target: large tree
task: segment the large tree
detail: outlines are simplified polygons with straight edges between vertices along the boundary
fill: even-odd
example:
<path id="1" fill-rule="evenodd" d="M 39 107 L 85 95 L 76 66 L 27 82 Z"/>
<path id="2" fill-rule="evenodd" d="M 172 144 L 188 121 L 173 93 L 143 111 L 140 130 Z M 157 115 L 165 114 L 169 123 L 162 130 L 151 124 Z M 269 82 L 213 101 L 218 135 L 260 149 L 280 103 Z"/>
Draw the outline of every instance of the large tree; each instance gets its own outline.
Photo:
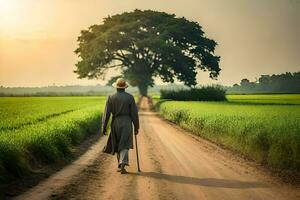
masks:
<path id="1" fill-rule="evenodd" d="M 76 65 L 77 69 L 75 71 L 79 76 L 79 78 L 104 78 L 108 70 L 114 68 L 118 68 L 123 76 L 127 79 L 132 86 L 138 86 L 141 95 L 147 95 L 147 90 L 149 86 L 153 86 L 155 77 L 159 77 L 165 82 L 174 82 L 175 78 L 187 85 L 192 86 L 196 85 L 196 80 L 197 68 L 209 72 L 211 78 L 215 79 L 219 74 L 220 69 L 219 64 L 220 57 L 214 54 L 215 48 L 217 44 L 214 40 L 205 37 L 201 26 L 196 22 L 189 21 L 183 17 L 179 18 L 172 14 L 148 10 L 143 11 L 139 10 L 116 15 L 104 19 L 102 24 L 89 27 L 88 30 L 83 30 L 78 38 L 79 46 L 74 52 L 78 55 L 80 59 Z"/>

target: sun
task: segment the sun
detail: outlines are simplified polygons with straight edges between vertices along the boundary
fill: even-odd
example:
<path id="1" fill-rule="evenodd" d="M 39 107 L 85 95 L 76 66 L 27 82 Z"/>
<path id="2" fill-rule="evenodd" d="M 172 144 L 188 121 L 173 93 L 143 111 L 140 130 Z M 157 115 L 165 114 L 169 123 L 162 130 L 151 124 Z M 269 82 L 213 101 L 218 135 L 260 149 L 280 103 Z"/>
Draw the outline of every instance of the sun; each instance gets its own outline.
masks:
<path id="1" fill-rule="evenodd" d="M 0 33 L 0 37 L 3 38 L 13 37 L 18 33 L 22 26 L 23 21 L 22 18 L 23 10 L 20 8 L 22 8 L 23 0 L 0 0 L 0 26 L 1 28 Z"/>
<path id="2" fill-rule="evenodd" d="M 15 0 L 0 0 L 0 10 L 1 16 L 3 16 L 7 14 L 14 14 L 18 9 L 18 2 Z"/>
<path id="3" fill-rule="evenodd" d="M 14 25 L 15 23 L 19 23 L 21 11 L 21 6 L 23 2 L 20 0 L 0 0 L 0 22 L 2 26 L 5 25 L 4 27 L 8 25 Z"/>

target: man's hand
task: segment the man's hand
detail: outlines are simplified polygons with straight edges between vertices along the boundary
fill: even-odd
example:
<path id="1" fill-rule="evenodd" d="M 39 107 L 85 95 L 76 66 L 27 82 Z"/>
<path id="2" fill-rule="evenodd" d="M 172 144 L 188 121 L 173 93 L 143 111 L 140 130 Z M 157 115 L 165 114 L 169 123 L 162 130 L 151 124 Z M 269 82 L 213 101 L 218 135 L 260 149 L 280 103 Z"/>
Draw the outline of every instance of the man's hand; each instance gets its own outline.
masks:
<path id="1" fill-rule="evenodd" d="M 140 130 L 136 130 L 134 131 L 135 135 L 138 135 L 139 131 Z"/>

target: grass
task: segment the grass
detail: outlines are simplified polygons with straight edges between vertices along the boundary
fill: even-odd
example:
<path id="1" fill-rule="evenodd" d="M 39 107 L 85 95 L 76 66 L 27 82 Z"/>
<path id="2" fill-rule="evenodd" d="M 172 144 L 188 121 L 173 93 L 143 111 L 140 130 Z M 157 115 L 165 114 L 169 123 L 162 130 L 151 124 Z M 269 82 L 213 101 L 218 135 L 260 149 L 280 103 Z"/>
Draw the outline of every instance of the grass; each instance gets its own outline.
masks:
<path id="1" fill-rule="evenodd" d="M 16 176 L 20 176 L 30 171 L 35 164 L 47 164 L 55 162 L 65 158 L 70 153 L 70 149 L 85 139 L 88 135 L 96 133 L 100 127 L 101 111 L 103 110 L 105 98 L 101 97 L 12 97 L 6 98 L 0 98 L 0 117 L 1 121 L 0 126 L 0 181 L 6 181 L 11 175 Z"/>
<path id="2" fill-rule="evenodd" d="M 172 101 L 158 101 L 157 107 L 161 115 L 167 119 L 172 121 L 200 136 L 224 145 L 245 155 L 259 162 L 278 169 L 300 170 L 300 95 L 228 95 L 228 102 L 194 102 Z"/>

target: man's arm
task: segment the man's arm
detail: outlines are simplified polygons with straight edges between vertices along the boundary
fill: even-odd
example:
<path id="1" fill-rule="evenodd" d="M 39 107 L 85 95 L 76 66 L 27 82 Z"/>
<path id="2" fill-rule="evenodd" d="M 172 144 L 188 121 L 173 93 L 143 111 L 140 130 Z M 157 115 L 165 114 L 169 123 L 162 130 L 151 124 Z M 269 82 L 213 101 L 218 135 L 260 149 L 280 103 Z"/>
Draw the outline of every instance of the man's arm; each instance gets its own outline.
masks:
<path id="1" fill-rule="evenodd" d="M 103 113 L 102 120 L 102 132 L 105 136 L 106 133 L 107 125 L 108 124 L 111 113 L 111 100 L 109 96 L 108 99 L 107 98 L 105 109 Z"/>
<path id="2" fill-rule="evenodd" d="M 139 128 L 139 121 L 138 110 L 134 99 L 132 96 L 132 102 L 130 107 L 131 109 L 131 116 L 134 127 L 134 130 L 135 134 L 138 134 Z"/>

